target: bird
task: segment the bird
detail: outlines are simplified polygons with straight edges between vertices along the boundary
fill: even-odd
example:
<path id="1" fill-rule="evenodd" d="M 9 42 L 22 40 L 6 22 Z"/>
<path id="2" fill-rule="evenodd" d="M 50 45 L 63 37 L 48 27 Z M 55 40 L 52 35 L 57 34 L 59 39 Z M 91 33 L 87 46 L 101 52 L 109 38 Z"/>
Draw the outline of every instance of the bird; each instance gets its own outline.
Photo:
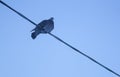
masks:
<path id="1" fill-rule="evenodd" d="M 32 39 L 35 39 L 40 33 L 45 34 L 50 33 L 54 28 L 54 20 L 53 22 L 54 18 L 52 17 L 46 20 L 41 21 L 38 25 L 37 23 L 37 26 L 30 32 L 32 32 L 31 35 Z"/>

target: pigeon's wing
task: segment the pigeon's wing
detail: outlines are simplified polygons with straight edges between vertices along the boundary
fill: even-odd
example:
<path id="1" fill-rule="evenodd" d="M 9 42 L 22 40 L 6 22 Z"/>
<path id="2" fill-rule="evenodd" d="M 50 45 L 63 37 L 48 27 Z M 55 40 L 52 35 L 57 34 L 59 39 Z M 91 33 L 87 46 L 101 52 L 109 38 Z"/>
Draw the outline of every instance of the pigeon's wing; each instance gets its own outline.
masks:
<path id="1" fill-rule="evenodd" d="M 47 33 L 51 32 L 54 28 L 54 22 L 50 20 L 48 20 L 42 30 L 43 33 Z"/>
<path id="2" fill-rule="evenodd" d="M 46 20 L 44 20 L 38 24 L 32 31 L 31 35 L 32 39 L 35 39 L 40 33 L 45 33 L 45 31 L 43 32 L 43 27 L 45 26 L 46 22 Z"/>
<path id="3" fill-rule="evenodd" d="M 41 32 L 41 29 L 37 26 L 34 30 L 34 31 L 31 35 L 31 36 L 34 40 Z"/>

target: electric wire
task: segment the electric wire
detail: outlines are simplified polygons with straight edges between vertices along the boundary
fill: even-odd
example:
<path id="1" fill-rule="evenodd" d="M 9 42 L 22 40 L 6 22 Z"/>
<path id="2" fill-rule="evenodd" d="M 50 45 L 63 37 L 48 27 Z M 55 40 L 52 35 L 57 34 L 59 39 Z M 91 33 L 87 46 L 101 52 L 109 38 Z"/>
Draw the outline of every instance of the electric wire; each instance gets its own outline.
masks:
<path id="1" fill-rule="evenodd" d="M 36 26 L 38 25 L 26 17 L 22 14 L 17 11 L 9 6 L 7 4 L 0 0 L 1 3 L 16 13 L 22 17 L 30 22 Z"/>
<path id="2" fill-rule="evenodd" d="M 91 57 L 82 52 L 71 45 L 67 43 L 58 37 L 51 33 L 47 33 L 59 41 L 63 43 L 77 52 L 81 54 L 89 59 L 97 64 L 110 72 L 119 77 L 120 77 L 120 74 L 117 73 L 104 65 L 97 61 Z M 2 1 L 0 0 L 0 4 L 1 3 L 16 13 L 22 17 L 27 20 L 34 25 L 37 26 L 37 24 L 33 22 L 33 21 L 29 19 L 22 14 L 11 7 Z"/>
<path id="3" fill-rule="evenodd" d="M 120 77 L 120 75 L 109 68 L 97 61 L 91 57 L 82 52 L 69 44 L 64 41 L 58 37 L 51 33 L 48 33 L 55 38 L 69 47 L 81 54 L 89 59 L 99 65 L 104 68 L 110 72 L 111 72 L 119 77 Z"/>

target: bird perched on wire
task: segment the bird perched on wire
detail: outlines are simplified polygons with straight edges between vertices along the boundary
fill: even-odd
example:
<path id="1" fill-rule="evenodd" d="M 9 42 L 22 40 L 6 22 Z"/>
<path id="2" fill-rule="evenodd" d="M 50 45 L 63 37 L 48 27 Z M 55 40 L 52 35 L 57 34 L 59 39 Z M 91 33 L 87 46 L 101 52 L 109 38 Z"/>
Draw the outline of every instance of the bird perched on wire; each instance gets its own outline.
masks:
<path id="1" fill-rule="evenodd" d="M 53 22 L 54 18 L 52 16 L 50 19 L 41 21 L 32 31 L 31 35 L 32 39 L 34 39 L 41 33 L 45 33 L 43 34 L 50 33 L 54 28 L 54 20 Z"/>

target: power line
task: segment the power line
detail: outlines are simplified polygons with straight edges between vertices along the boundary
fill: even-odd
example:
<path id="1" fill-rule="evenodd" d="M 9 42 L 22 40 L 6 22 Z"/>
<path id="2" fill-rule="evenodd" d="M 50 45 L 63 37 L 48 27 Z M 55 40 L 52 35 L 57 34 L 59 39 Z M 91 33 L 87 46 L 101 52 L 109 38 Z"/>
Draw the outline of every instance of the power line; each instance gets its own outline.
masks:
<path id="1" fill-rule="evenodd" d="M 96 63 L 110 72 L 111 72 L 119 77 L 120 77 L 120 75 L 109 68 L 97 61 L 91 57 L 82 52 L 69 44 L 64 41 L 58 37 L 52 34 L 52 33 L 48 33 L 55 38 L 69 47 L 81 54 L 86 57 L 92 61 Z"/>
<path id="2" fill-rule="evenodd" d="M 7 4 L 0 0 L 1 3 L 16 13 L 22 17 L 30 22 L 34 25 L 37 26 L 37 24 L 32 21 L 22 14 L 17 11 L 11 7 L 7 5 Z"/>
<path id="3" fill-rule="evenodd" d="M 81 54 L 86 57 L 100 66 L 112 73 L 119 77 L 120 77 L 120 74 L 117 73 L 104 65 L 97 61 L 91 57 L 82 52 L 71 45 L 67 43 L 58 37 L 51 33 L 47 33 L 59 41 L 63 43 L 77 52 Z M 36 26 L 38 25 L 31 20 L 26 17 L 22 14 L 17 11 L 2 1 L 0 0 L 0 4 L 1 3 L 16 13 L 22 17 L 27 20 L 34 25 Z"/>

